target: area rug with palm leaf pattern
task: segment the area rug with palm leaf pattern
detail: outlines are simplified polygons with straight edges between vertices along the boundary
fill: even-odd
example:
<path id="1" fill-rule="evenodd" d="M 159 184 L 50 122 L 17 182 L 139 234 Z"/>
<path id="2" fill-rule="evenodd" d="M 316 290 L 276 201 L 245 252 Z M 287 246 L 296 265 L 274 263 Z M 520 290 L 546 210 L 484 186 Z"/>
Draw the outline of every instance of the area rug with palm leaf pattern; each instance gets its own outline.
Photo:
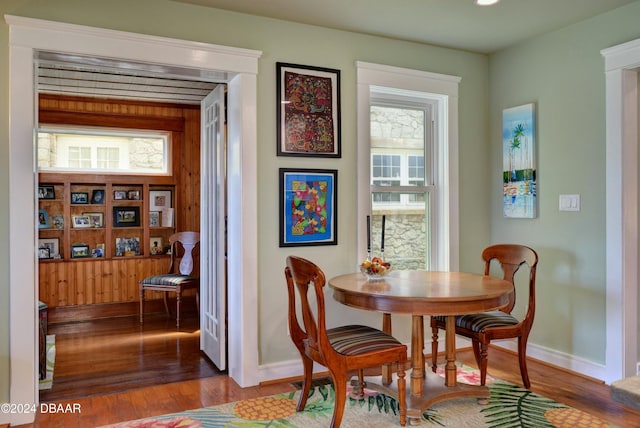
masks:
<path id="1" fill-rule="evenodd" d="M 560 428 L 587 427 L 615 427 L 606 421 L 539 395 L 510 383 L 494 379 L 488 379 L 487 383 L 491 392 L 487 405 L 480 405 L 476 399 L 468 398 L 457 399 L 435 405 L 424 412 L 419 426 L 474 428 L 485 427 L 518 427 L 527 428 L 556 427 Z M 158 428 L 169 427 L 192 428 L 200 427 L 249 428 L 267 427 L 274 428 L 313 428 L 328 427 L 332 418 L 335 396 L 331 383 L 312 387 L 305 410 L 297 413 L 296 408 L 300 391 L 286 393 L 149 418 L 109 425 L 108 428 Z M 373 428 L 399 426 L 396 400 L 390 396 L 367 390 L 363 399 L 348 398 L 341 426 L 345 428 L 360 427 Z M 477 370 L 461 366 L 458 370 L 458 380 L 476 385 L 478 376 Z"/>

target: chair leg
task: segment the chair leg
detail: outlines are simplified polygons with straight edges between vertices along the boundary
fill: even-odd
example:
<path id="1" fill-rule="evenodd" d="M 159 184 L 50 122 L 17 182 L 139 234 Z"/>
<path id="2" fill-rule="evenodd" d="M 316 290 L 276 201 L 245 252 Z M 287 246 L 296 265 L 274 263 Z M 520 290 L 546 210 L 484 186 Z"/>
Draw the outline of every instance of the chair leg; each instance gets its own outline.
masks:
<path id="1" fill-rule="evenodd" d="M 331 376 L 333 380 L 335 392 L 335 396 L 334 411 L 332 419 L 330 426 L 332 428 L 336 428 L 340 427 L 342 419 L 346 401 L 347 378 L 346 374 L 337 372 L 331 371 Z"/>
<path id="2" fill-rule="evenodd" d="M 406 402 L 406 382 L 405 375 L 406 377 L 405 369 L 402 363 L 397 364 L 398 388 L 398 399 L 400 422 L 401 426 L 406 426 L 407 403 Z"/>
<path id="3" fill-rule="evenodd" d="M 176 292 L 177 292 L 176 297 L 176 327 L 179 328 L 180 319 L 181 307 L 181 290 L 179 287 Z"/>
<path id="4" fill-rule="evenodd" d="M 432 351 L 432 371 L 435 373 L 437 370 L 438 347 L 438 332 L 439 328 L 434 326 L 432 326 L 432 345 L 431 343 Z"/>
<path id="5" fill-rule="evenodd" d="M 488 344 L 482 342 L 480 345 L 480 359 L 478 362 L 481 374 L 481 385 L 484 386 L 486 382 L 487 371 L 488 363 Z"/>
<path id="6" fill-rule="evenodd" d="M 168 316 L 170 316 L 170 311 L 168 303 L 168 293 L 166 290 L 164 293 L 164 300 L 165 310 Z"/>
<path id="7" fill-rule="evenodd" d="M 478 366 L 479 368 L 480 366 L 480 362 L 481 358 L 480 351 L 480 344 L 478 340 L 476 339 L 472 339 L 472 348 L 474 355 L 475 360 Z"/>
<path id="8" fill-rule="evenodd" d="M 364 380 L 364 370 L 359 368 L 358 373 L 358 378 L 357 382 L 353 388 L 351 392 L 350 397 L 356 400 L 360 400 L 364 399 L 364 390 L 366 386 L 366 382 Z M 353 380 L 352 383 L 353 386 Z"/>
<path id="9" fill-rule="evenodd" d="M 519 363 L 523 384 L 526 389 L 530 389 L 530 382 L 528 374 L 527 366 L 526 362 L 526 358 L 527 336 L 520 336 L 518 339 L 518 349 Z"/>
<path id="10" fill-rule="evenodd" d="M 140 324 L 143 324 L 144 308 L 144 288 L 140 287 Z"/>
<path id="11" fill-rule="evenodd" d="M 302 387 L 296 411 L 303 411 L 306 405 L 312 382 L 313 370 L 313 360 L 304 355 L 301 355 L 303 364 L 304 371 L 304 375 Z"/>

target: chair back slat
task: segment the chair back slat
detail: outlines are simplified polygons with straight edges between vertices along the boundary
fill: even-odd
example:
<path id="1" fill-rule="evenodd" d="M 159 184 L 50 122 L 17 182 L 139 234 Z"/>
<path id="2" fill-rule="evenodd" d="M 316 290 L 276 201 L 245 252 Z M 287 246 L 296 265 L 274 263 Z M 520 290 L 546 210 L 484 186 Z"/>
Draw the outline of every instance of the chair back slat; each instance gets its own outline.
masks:
<path id="1" fill-rule="evenodd" d="M 193 251 L 199 242 L 199 233 L 186 231 L 188 232 L 179 232 L 174 234 L 169 237 L 169 241 L 171 245 L 171 261 L 170 272 L 172 272 L 175 259 L 177 256 L 177 247 L 176 243 L 180 243 L 184 249 L 184 253 L 178 267 L 180 274 L 185 275 L 191 275 L 194 264 Z"/>
<path id="2" fill-rule="evenodd" d="M 305 259 L 290 255 L 287 259 L 287 266 L 285 272 L 289 294 L 289 315 L 290 333 L 292 337 L 300 335 L 302 340 L 308 340 L 308 346 L 321 354 L 325 352 L 326 348 L 320 345 L 326 343 L 325 305 L 323 290 L 326 281 L 324 273 L 317 265 Z M 301 326 L 298 320 L 294 288 L 297 289 L 300 302 L 301 313 L 304 327 Z M 312 295 L 309 289 L 311 284 L 316 302 L 315 311 L 310 300 Z"/>
<path id="3" fill-rule="evenodd" d="M 503 271 L 503 278 L 513 284 L 515 289 L 515 274 L 524 263 L 529 267 L 529 300 L 528 311 L 535 309 L 535 278 L 538 259 L 537 253 L 532 249 L 526 246 L 514 244 L 498 244 L 483 249 L 482 257 L 485 262 L 485 267 L 484 274 L 489 276 L 491 263 L 494 259 L 499 262 Z M 516 304 L 516 293 L 513 292 L 508 306 L 502 309 L 505 313 L 511 313 Z"/>

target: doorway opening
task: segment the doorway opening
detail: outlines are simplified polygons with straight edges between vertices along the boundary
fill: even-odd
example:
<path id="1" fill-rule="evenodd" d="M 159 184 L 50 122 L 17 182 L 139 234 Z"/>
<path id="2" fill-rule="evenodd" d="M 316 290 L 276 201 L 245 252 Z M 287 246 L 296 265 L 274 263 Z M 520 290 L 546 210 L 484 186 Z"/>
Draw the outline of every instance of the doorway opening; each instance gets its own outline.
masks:
<path id="1" fill-rule="evenodd" d="M 6 15 L 5 19 L 10 26 L 10 157 L 10 178 L 9 195 L 11 199 L 9 228 L 10 348 L 11 371 L 10 402 L 38 402 L 37 383 L 37 309 L 35 264 L 37 239 L 35 232 L 36 209 L 33 139 L 35 103 L 34 59 L 39 51 L 58 52 L 163 65 L 197 73 L 203 76 L 220 76 L 228 86 L 228 152 L 238 160 L 229 166 L 229 212 L 234 212 L 228 223 L 228 279 L 237 286 L 232 288 L 228 297 L 229 358 L 228 375 L 241 386 L 256 385 L 258 381 L 257 346 L 257 328 L 240 333 L 241 326 L 256 325 L 257 303 L 243 298 L 257 294 L 257 272 L 250 268 L 257 252 L 257 225 L 253 214 L 257 209 L 256 103 L 258 59 L 262 53 L 257 51 L 219 46 L 53 22 Z M 17 425 L 31 422 L 33 415 L 16 415 L 10 422 Z M 34 199 L 22 196 L 34 193 Z M 23 310 L 33 306 L 33 311 Z"/>
<path id="2" fill-rule="evenodd" d="M 178 330 L 165 321 L 159 293 L 150 296 L 145 324 L 138 324 L 138 283 L 143 277 L 168 272 L 169 235 L 188 230 L 200 232 L 201 182 L 200 142 L 201 101 L 217 87 L 224 88 L 224 84 L 180 77 L 146 64 L 39 51 L 36 72 L 39 130 L 37 142 L 39 188 L 53 188 L 52 199 L 38 199 L 39 213 L 58 222 L 38 226 L 39 243 L 54 241 L 59 252 L 39 260 L 38 298 L 48 306 L 47 342 L 55 341 L 44 383 L 40 381 L 40 398 L 46 401 L 125 390 L 155 383 L 164 383 L 217 375 L 221 373 L 200 351 L 199 340 L 201 334 L 193 291 L 183 299 L 182 313 L 192 318 Z M 138 227 L 117 228 L 111 218 L 111 208 L 139 210 Z M 79 243 L 87 246 L 94 257 L 77 259 L 70 251 Z M 76 222 L 91 213 L 97 219 L 93 227 L 84 227 Z M 40 340 L 40 375 L 44 370 L 44 340 Z M 119 242 L 131 244 L 131 255 L 121 252 Z M 171 375 L 154 376 L 163 365 Z M 104 352 L 95 352 L 96 343 L 105 343 Z M 74 202 L 73 196 L 87 195 L 87 200 Z M 150 225 L 150 214 L 156 214 L 159 221 Z M 162 207 L 155 202 L 159 194 L 165 199 Z M 102 196 L 94 202 L 95 193 Z M 216 201 L 215 206 L 226 206 Z"/>

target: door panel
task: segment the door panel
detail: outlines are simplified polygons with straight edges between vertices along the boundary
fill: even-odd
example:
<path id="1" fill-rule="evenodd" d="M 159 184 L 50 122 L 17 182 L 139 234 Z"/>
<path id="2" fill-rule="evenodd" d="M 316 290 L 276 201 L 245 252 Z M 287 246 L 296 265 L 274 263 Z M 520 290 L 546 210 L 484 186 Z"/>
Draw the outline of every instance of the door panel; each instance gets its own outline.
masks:
<path id="1" fill-rule="evenodd" d="M 201 244 L 201 289 L 200 293 L 201 349 L 221 371 L 226 369 L 226 245 L 226 237 L 225 219 L 226 213 L 226 162 L 225 107 L 224 103 L 225 85 L 220 85 L 201 102 L 202 125 L 201 156 Z"/>

